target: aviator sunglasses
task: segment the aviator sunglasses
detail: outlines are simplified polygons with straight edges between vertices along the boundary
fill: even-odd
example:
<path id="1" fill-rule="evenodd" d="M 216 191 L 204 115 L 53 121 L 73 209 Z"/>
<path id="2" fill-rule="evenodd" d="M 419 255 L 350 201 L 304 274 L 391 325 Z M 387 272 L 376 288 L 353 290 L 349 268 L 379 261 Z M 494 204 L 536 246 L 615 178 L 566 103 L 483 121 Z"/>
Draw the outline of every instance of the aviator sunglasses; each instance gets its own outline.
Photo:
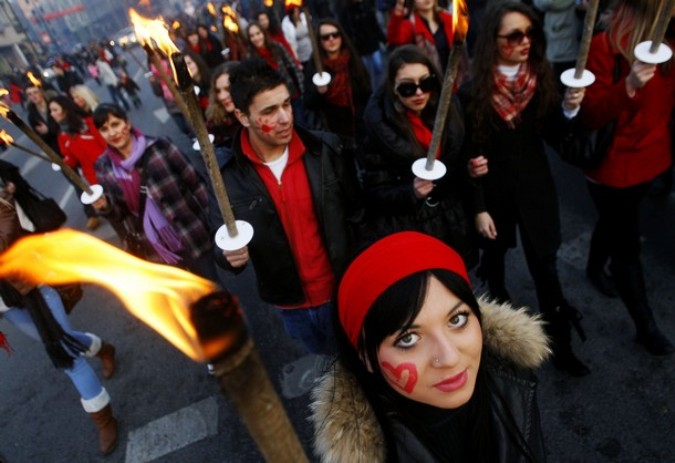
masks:
<path id="1" fill-rule="evenodd" d="M 438 87 L 438 82 L 435 75 L 432 74 L 424 78 L 417 83 L 409 82 L 404 82 L 395 87 L 395 91 L 402 97 L 408 97 L 412 96 L 417 93 L 418 88 L 424 93 L 428 93 L 437 89 Z"/>
<path id="2" fill-rule="evenodd" d="M 513 46 L 522 44 L 525 38 L 529 38 L 530 42 L 534 41 L 536 37 L 536 33 L 534 28 L 528 28 L 525 32 L 517 30 L 505 35 L 497 35 L 497 37 L 506 39 L 509 45 Z"/>

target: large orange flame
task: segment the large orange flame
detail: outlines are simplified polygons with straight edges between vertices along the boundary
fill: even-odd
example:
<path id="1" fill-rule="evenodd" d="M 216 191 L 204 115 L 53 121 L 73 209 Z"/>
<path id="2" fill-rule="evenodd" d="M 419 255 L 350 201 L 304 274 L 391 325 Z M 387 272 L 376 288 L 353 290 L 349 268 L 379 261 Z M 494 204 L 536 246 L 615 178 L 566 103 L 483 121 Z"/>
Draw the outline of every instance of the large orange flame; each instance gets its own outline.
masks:
<path id="1" fill-rule="evenodd" d="M 172 41 L 169 35 L 169 31 L 164 21 L 160 18 L 152 20 L 142 17 L 133 8 L 129 10 L 130 20 L 134 28 L 138 42 L 144 45 L 159 49 L 165 56 L 170 57 L 172 53 L 178 53 L 179 49 Z"/>
<path id="2" fill-rule="evenodd" d="M 61 284 L 79 281 L 98 284 L 108 289 L 120 298 L 129 311 L 160 334 L 189 357 L 198 361 L 204 361 L 209 357 L 198 341 L 196 330 L 190 321 L 189 306 L 202 297 L 217 290 L 216 285 L 212 282 L 175 267 L 150 263 L 130 255 L 113 246 L 86 234 L 68 229 L 62 229 L 52 233 L 31 236 L 21 239 L 0 256 L 0 278 L 13 277 L 35 284 Z"/>
<path id="3" fill-rule="evenodd" d="M 37 87 L 41 87 L 42 85 L 41 81 L 37 78 L 34 75 L 31 71 L 28 71 L 26 75 L 32 84 Z"/>
<path id="4" fill-rule="evenodd" d="M 11 145 L 14 141 L 13 137 L 7 132 L 3 129 L 0 133 L 0 141 L 1 141 L 8 145 Z"/>
<path id="5" fill-rule="evenodd" d="M 223 27 L 230 31 L 234 33 L 239 33 L 239 26 L 237 18 L 238 14 L 233 8 L 228 5 L 223 5 L 221 9 L 223 15 Z"/>
<path id="6" fill-rule="evenodd" d="M 465 0 L 453 0 L 453 14 L 452 16 L 454 36 L 454 40 L 459 43 L 463 43 L 468 32 L 469 24 L 468 8 Z"/>

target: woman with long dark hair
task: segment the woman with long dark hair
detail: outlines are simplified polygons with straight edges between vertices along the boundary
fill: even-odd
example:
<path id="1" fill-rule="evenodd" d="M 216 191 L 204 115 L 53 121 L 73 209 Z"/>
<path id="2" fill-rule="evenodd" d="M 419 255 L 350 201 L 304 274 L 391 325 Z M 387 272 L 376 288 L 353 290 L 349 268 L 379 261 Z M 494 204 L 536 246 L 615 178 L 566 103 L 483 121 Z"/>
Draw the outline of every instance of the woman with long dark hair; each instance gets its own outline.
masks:
<path id="1" fill-rule="evenodd" d="M 475 248 L 470 238 L 471 230 L 463 202 L 469 190 L 466 165 L 460 153 L 464 136 L 463 123 L 456 104 L 451 106 L 437 158 L 445 164 L 448 170 L 445 176 L 434 182 L 416 177 L 411 170 L 412 162 L 427 155 L 439 100 L 441 85 L 440 73 L 427 55 L 412 44 L 397 48 L 391 53 L 387 66 L 387 77 L 382 85 L 371 97 L 364 115 L 368 139 L 366 146 L 364 186 L 369 221 L 378 236 L 404 230 L 415 230 L 435 236 L 454 248 L 460 253 L 469 267 L 475 266 L 476 257 Z"/>
<path id="2" fill-rule="evenodd" d="M 516 246 L 516 229 L 519 233 L 528 267 L 533 278 L 541 312 L 548 323 L 547 330 L 553 341 L 553 362 L 556 367 L 576 376 L 587 374 L 589 370 L 574 354 L 571 348 L 571 326 L 575 327 L 583 339 L 583 332 L 579 323 L 581 316 L 564 298 L 557 270 L 557 252 L 561 243 L 560 223 L 557 194 L 544 146 L 544 140 L 556 147 L 568 130 L 572 130 L 575 117 L 584 94 L 583 89 L 568 89 L 562 102 L 556 88 L 551 68 L 544 55 L 546 46 L 541 23 L 532 9 L 519 1 L 495 2 L 489 7 L 477 39 L 472 66 L 473 79 L 460 89 L 459 96 L 465 109 L 466 131 L 465 155 L 472 164 L 482 163 L 486 172 L 474 182 L 473 211 L 483 250 L 479 275 L 486 279 L 492 297 L 504 301 L 512 300 L 505 287 L 505 256 L 508 249 Z"/>
<path id="3" fill-rule="evenodd" d="M 231 62 L 223 64 L 214 70 L 212 75 L 209 102 L 206 112 L 207 127 L 209 132 L 214 135 L 214 145 L 217 147 L 229 147 L 236 132 L 242 126 L 234 115 L 235 107 L 230 92 L 230 81 L 229 77 L 230 73 L 237 63 Z"/>
<path id="4" fill-rule="evenodd" d="M 201 110 L 205 111 L 209 103 L 209 93 L 211 81 L 211 76 L 208 65 L 200 55 L 190 50 L 185 50 L 184 55 L 185 63 L 192 80 L 194 87 L 198 93 L 197 97 Z"/>
<path id="5" fill-rule="evenodd" d="M 59 148 L 65 163 L 74 168 L 81 167 L 84 178 L 91 184 L 98 184 L 95 171 L 94 164 L 106 149 L 106 144 L 96 128 L 91 117 L 86 115 L 86 113 L 69 98 L 63 95 L 58 95 L 49 101 L 50 116 L 61 126 L 58 138 Z M 84 211 L 87 217 L 86 227 L 90 230 L 96 230 L 100 225 L 100 221 L 92 205 L 83 205 Z M 76 188 L 78 196 L 82 193 Z"/>
<path id="6" fill-rule="evenodd" d="M 479 462 L 537 462 L 545 459 L 536 398 L 536 379 L 531 369 L 538 367 L 549 353 L 541 321 L 533 318 L 524 310 L 476 299 L 472 292 L 465 267 L 459 255 L 440 241 L 416 232 L 401 232 L 386 237 L 370 246 L 351 263 L 341 280 L 337 294 L 336 334 L 340 350 L 338 360 L 321 380 L 313 395 L 313 422 L 315 430 L 315 450 L 325 462 L 367 461 L 372 462 L 466 461 Z"/>
<path id="7" fill-rule="evenodd" d="M 318 25 L 316 35 L 318 41 L 319 53 L 324 70 L 332 76 L 329 85 L 317 87 L 308 79 L 305 83 L 305 106 L 311 110 L 317 111 L 321 118 L 325 129 L 329 131 L 356 139 L 358 133 L 362 133 L 363 123 L 363 112 L 371 93 L 370 78 L 356 50 L 338 22 L 331 19 L 322 19 Z M 307 67 L 306 76 L 312 76 L 318 70 L 311 60 Z"/>
<path id="8" fill-rule="evenodd" d="M 611 16 L 607 30 L 594 37 L 589 56 L 588 67 L 596 76 L 596 82 L 590 87 L 582 109 L 583 120 L 590 128 L 598 128 L 615 121 L 613 138 L 606 155 L 599 167 L 585 172 L 589 192 L 598 212 L 599 218 L 592 236 L 587 267 L 587 273 L 592 282 L 604 293 L 613 277 L 616 290 L 626 306 L 635 324 L 637 333 L 636 340 L 655 356 L 673 353 L 675 348 L 659 329 L 648 301 L 640 255 L 640 228 L 639 207 L 653 180 L 672 166 L 671 141 L 672 113 L 675 102 L 675 67 L 672 60 L 658 66 L 640 62 L 633 53 L 635 45 L 649 39 L 662 2 L 655 0 L 623 0 L 618 2 Z M 672 48 L 675 44 L 671 20 L 670 33 L 666 36 Z M 611 275 L 606 273 L 605 266 L 609 260 Z M 617 65 L 619 80 L 615 79 Z M 672 16 L 675 12 L 661 12 Z"/>
<path id="9" fill-rule="evenodd" d="M 251 58 L 261 58 L 269 65 L 283 76 L 287 84 L 291 96 L 295 123 L 304 126 L 306 121 L 304 108 L 302 101 L 302 94 L 304 90 L 304 76 L 299 64 L 295 60 L 283 47 L 276 42 L 272 41 L 266 31 L 256 22 L 251 22 L 246 29 L 246 36 L 249 48 Z"/>

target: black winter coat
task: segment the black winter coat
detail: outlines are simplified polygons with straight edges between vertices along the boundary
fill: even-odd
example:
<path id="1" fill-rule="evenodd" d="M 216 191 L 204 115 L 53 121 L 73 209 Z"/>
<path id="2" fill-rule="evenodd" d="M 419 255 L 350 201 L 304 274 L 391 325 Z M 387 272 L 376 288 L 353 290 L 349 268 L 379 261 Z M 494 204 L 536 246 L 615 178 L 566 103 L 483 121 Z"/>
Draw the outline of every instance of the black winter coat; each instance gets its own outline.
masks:
<path id="1" fill-rule="evenodd" d="M 537 253 L 541 256 L 555 254 L 561 242 L 558 196 L 545 149 L 545 140 L 552 146 L 558 146 L 564 135 L 570 130 L 574 123 L 566 119 L 560 105 L 555 105 L 541 121 L 537 117 L 537 107 L 540 96 L 538 90 L 520 117 L 515 127 L 511 130 L 493 109 L 491 122 L 495 124 L 490 130 L 485 143 L 480 144 L 475 141 L 472 114 L 469 105 L 473 91 L 483 91 L 476 88 L 469 82 L 460 89 L 459 96 L 466 113 L 466 142 L 463 150 L 466 164 L 470 158 L 482 155 L 488 159 L 488 174 L 472 182 L 472 214 L 488 211 L 495 223 L 498 241 L 507 247 L 516 247 L 516 225 L 521 226 L 529 235 Z"/>
<path id="2" fill-rule="evenodd" d="M 464 128 L 456 104 L 452 106 L 446 123 L 445 138 L 440 159 L 446 165 L 447 173 L 443 178 L 437 181 L 437 185 L 427 199 L 418 199 L 414 193 L 413 183 L 415 176 L 410 168 L 417 158 L 409 141 L 394 123 L 396 109 L 382 87 L 371 98 L 364 115 L 368 137 L 365 160 L 364 190 L 369 223 L 379 237 L 403 230 L 416 230 L 440 239 L 455 249 L 461 255 L 470 269 L 477 261 L 472 228 L 465 212 L 464 199 L 469 191 L 467 168 L 461 156 L 461 148 L 464 136 Z"/>
<path id="3" fill-rule="evenodd" d="M 340 21 L 344 29 L 347 36 L 351 39 L 359 54 L 363 56 L 370 55 L 379 50 L 381 43 L 386 43 L 386 37 L 377 20 L 374 6 L 372 2 L 366 1 L 354 1 L 350 0 L 349 5 L 347 5 L 340 16 Z"/>
<path id="4" fill-rule="evenodd" d="M 36 131 L 36 126 L 42 123 L 46 124 L 49 132 L 43 135 L 38 132 L 38 134 L 55 152 L 60 154 L 60 151 L 58 143 L 58 135 L 60 131 L 58 123 L 48 114 L 46 120 L 39 112 L 35 104 L 29 103 L 27 107 L 29 125 Z"/>
<path id="5" fill-rule="evenodd" d="M 273 201 L 252 163 L 241 150 L 240 134 L 237 134 L 225 164 L 221 168 L 221 174 L 225 182 L 235 218 L 249 222 L 253 226 L 254 235 L 248 246 L 250 259 L 256 271 L 259 294 L 264 301 L 276 305 L 293 305 L 303 303 L 306 299 L 291 248 Z M 333 134 L 309 131 L 295 127 L 306 149 L 303 158 L 312 194 L 316 216 L 329 260 L 336 275 L 341 273 L 355 241 L 356 230 L 362 219 L 362 211 L 358 198 L 353 159 L 343 146 L 341 139 Z M 215 232 L 223 223 L 217 204 L 211 204 L 211 223 Z M 216 262 L 227 269 L 231 269 L 220 250 L 216 250 Z"/>

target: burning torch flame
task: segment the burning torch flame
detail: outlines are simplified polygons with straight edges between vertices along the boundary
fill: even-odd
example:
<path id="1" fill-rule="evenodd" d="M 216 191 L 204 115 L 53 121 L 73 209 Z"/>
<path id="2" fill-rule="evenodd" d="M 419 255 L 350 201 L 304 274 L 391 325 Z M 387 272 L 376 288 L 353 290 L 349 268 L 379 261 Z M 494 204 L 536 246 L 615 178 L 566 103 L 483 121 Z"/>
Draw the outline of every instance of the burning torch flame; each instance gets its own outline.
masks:
<path id="1" fill-rule="evenodd" d="M 27 76 L 30 81 L 33 85 L 37 87 L 41 87 L 42 85 L 41 81 L 35 77 L 31 71 L 27 71 Z"/>
<path id="2" fill-rule="evenodd" d="M 8 145 L 11 145 L 14 141 L 13 137 L 7 132 L 3 129 L 0 133 L 0 141 L 1 141 Z"/>
<path id="3" fill-rule="evenodd" d="M 181 24 L 178 20 L 174 20 L 171 26 L 173 30 L 177 30 L 181 28 Z"/>
<path id="4" fill-rule="evenodd" d="M 213 16 L 216 16 L 216 9 L 213 3 L 211 2 L 210 2 L 206 4 L 208 12 Z"/>
<path id="5" fill-rule="evenodd" d="M 7 104 L 2 101 L 0 101 L 0 114 L 3 118 L 7 118 L 8 114 L 11 109 Z M 0 97 L 4 96 L 4 95 L 8 94 L 6 90 L 4 89 L 0 89 Z"/>
<path id="6" fill-rule="evenodd" d="M 459 43 L 463 43 L 467 34 L 469 26 L 469 22 L 468 9 L 465 0 L 453 0 L 453 9 L 452 22 L 454 34 L 455 34 L 454 39 Z"/>
<path id="7" fill-rule="evenodd" d="M 274 0 L 264 0 L 264 5 L 269 8 L 271 8 L 274 4 Z"/>
<path id="8" fill-rule="evenodd" d="M 139 15 L 134 9 L 130 9 L 129 14 L 130 20 L 133 25 L 137 39 L 143 46 L 147 45 L 153 48 L 153 40 L 156 47 L 169 58 L 173 52 L 178 54 L 179 50 L 171 40 L 169 35 L 169 31 L 163 20 L 159 19 L 150 20 Z"/>
<path id="9" fill-rule="evenodd" d="M 287 8 L 295 6 L 296 7 L 302 7 L 302 0 L 285 0 L 285 7 Z"/>
<path id="10" fill-rule="evenodd" d="M 36 284 L 61 284 L 79 281 L 101 285 L 120 298 L 129 311 L 160 334 L 189 357 L 198 361 L 205 361 L 209 355 L 199 343 L 195 329 L 190 320 L 190 305 L 202 297 L 215 291 L 217 286 L 212 282 L 175 267 L 151 263 L 132 256 L 111 245 L 89 235 L 69 229 L 63 229 L 44 235 L 34 235 L 20 240 L 0 256 L 0 278 L 13 277 Z M 220 349 L 231 340 L 223 339 Z"/>
<path id="11" fill-rule="evenodd" d="M 239 29 L 239 25 L 237 19 L 237 12 L 228 5 L 225 5 L 220 9 L 224 16 L 223 21 L 223 27 L 230 31 L 234 33 L 238 33 Z"/>
<path id="12" fill-rule="evenodd" d="M 3 96 L 9 95 L 9 91 L 8 90 L 4 88 L 0 88 L 0 98 L 5 97 Z"/>

